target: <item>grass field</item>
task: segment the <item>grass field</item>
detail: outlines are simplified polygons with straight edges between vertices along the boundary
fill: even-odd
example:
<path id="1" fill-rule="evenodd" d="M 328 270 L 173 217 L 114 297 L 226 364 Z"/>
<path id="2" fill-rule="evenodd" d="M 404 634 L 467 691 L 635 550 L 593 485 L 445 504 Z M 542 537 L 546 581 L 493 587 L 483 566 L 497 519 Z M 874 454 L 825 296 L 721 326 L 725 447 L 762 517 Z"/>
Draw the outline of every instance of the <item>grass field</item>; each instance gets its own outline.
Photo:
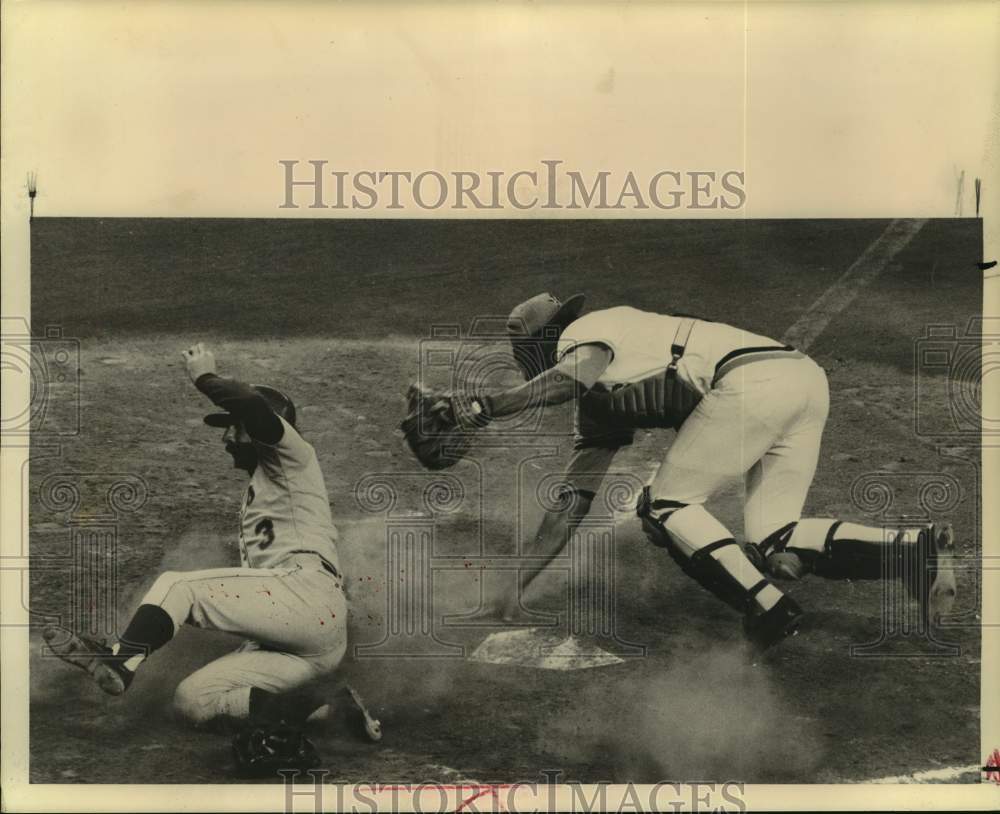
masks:
<path id="1" fill-rule="evenodd" d="M 354 494 L 364 478 L 378 475 L 399 484 L 395 518 L 420 510 L 423 485 L 397 434 L 405 385 L 418 374 L 420 343 L 435 325 L 468 325 L 475 316 L 504 315 L 516 302 L 542 290 L 587 293 L 591 309 L 619 304 L 700 314 L 780 337 L 886 228 L 884 221 L 444 222 L 37 219 L 32 226 L 32 322 L 35 333 L 52 324 L 80 343 L 80 432 L 47 452 L 36 443 L 31 471 L 31 608 L 39 620 L 73 612 L 74 566 L 67 553 L 70 519 L 40 498 L 45 479 L 64 472 L 86 484 L 79 513 L 102 510 L 102 491 L 122 473 L 141 480 L 149 494 L 143 506 L 116 519 L 119 624 L 159 571 L 235 564 L 236 514 L 243 482 L 229 467 L 217 433 L 200 423 L 207 404 L 186 380 L 179 351 L 196 340 L 212 344 L 222 372 L 275 385 L 294 396 L 305 436 L 317 449 L 342 537 L 341 552 L 350 587 L 353 643 L 379 643 L 387 629 L 386 519 L 365 510 Z M 941 658 L 931 646 L 911 642 L 882 657 L 852 658 L 849 647 L 877 640 L 882 626 L 882 585 L 807 579 L 789 588 L 811 615 L 804 631 L 754 663 L 743 653 L 738 617 L 685 577 L 663 552 L 648 545 L 635 519 L 622 512 L 615 521 L 617 639 L 601 645 L 625 656 L 623 665 L 569 672 L 486 665 L 460 658 L 355 658 L 345 668 L 382 717 L 387 735 L 376 747 L 319 724 L 311 734 L 331 768 L 330 782 L 532 781 L 546 768 L 579 781 L 736 780 L 750 782 L 847 782 L 980 762 L 978 584 L 971 571 L 962 572 L 957 618 L 943 635 L 960 652 Z M 852 485 L 869 476 L 895 484 L 898 513 L 919 513 L 918 491 L 928 476 L 948 476 L 959 491 L 942 513 L 957 526 L 959 553 L 973 563 L 979 549 L 979 441 L 938 443 L 914 434 L 915 345 L 930 324 L 964 325 L 981 310 L 979 222 L 930 221 L 809 349 L 831 378 L 831 416 L 806 513 L 878 522 L 885 518 L 852 496 Z M 230 782 L 229 740 L 208 732 L 191 732 L 170 718 L 172 688 L 190 671 L 235 645 L 221 634 L 188 629 L 150 659 L 125 699 L 109 700 L 62 665 L 32 652 L 31 777 L 34 782 Z M 551 434 L 530 450 L 498 449 L 485 467 L 456 466 L 467 492 L 458 510 L 437 519 L 435 553 L 461 565 L 435 581 L 433 619 L 448 641 L 472 648 L 491 628 L 447 625 L 446 615 L 475 613 L 482 585 L 505 584 L 479 568 L 491 556 L 509 555 L 540 514 L 524 496 L 565 460 L 570 439 Z M 673 436 L 665 431 L 642 433 L 614 469 L 647 477 Z M 934 394 L 919 403 L 937 425 L 948 425 L 947 370 L 920 370 Z M 536 608 L 559 613 L 568 588 L 565 570 L 548 575 Z M 741 497 L 736 486 L 712 504 L 713 511 L 739 534 Z M 556 410 L 544 419 L 552 434 L 567 426 L 568 413 Z M 645 657 L 630 657 L 627 642 L 645 645 Z"/>

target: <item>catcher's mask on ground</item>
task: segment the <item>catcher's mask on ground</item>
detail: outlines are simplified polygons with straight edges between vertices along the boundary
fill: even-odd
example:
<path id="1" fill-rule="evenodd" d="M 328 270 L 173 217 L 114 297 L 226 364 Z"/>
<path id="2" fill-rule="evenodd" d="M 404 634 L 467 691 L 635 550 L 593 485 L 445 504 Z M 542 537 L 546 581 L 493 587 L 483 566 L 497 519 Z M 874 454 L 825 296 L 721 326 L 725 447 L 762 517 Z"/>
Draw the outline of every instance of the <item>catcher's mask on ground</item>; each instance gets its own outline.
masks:
<path id="1" fill-rule="evenodd" d="M 549 293 L 542 293 L 516 306 L 511 312 L 507 322 L 507 332 L 510 339 L 513 354 L 526 380 L 531 379 L 553 366 L 559 337 L 565 328 L 578 317 L 586 300 L 584 294 L 576 294 L 563 303 Z"/>

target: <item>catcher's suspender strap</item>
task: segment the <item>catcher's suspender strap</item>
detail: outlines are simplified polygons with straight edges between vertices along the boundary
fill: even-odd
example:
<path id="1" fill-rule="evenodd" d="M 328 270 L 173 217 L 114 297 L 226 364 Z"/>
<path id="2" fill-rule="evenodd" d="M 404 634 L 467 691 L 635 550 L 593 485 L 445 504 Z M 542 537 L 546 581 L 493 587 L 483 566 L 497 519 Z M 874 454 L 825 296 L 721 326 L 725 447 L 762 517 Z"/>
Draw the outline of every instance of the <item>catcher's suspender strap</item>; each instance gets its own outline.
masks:
<path id="1" fill-rule="evenodd" d="M 682 318 L 675 334 L 670 350 L 672 359 L 667 368 L 666 375 L 667 378 L 671 378 L 676 377 L 677 365 L 684 352 L 694 326 L 695 320 L 688 318 Z"/>

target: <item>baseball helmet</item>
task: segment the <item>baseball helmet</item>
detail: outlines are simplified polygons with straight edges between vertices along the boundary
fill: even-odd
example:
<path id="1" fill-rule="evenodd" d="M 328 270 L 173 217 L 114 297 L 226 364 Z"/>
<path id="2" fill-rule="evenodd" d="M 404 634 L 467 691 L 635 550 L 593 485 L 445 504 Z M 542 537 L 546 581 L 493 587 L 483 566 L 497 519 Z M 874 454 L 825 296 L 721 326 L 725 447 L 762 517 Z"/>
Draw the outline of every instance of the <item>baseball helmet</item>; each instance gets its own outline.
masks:
<path id="1" fill-rule="evenodd" d="M 576 294 L 564 302 L 549 293 L 541 293 L 516 306 L 509 315 L 507 323 L 507 332 L 510 339 L 513 354 L 526 380 L 530 380 L 552 366 L 558 340 L 564 329 L 578 317 L 585 303 L 585 294 Z"/>
<path id="2" fill-rule="evenodd" d="M 295 405 L 289 397 L 275 388 L 265 385 L 250 384 L 250 387 L 264 398 L 275 414 L 283 418 L 292 426 L 296 427 L 296 412 Z M 227 427 L 235 423 L 235 418 L 230 412 L 208 414 L 204 419 L 205 424 L 215 427 Z"/>

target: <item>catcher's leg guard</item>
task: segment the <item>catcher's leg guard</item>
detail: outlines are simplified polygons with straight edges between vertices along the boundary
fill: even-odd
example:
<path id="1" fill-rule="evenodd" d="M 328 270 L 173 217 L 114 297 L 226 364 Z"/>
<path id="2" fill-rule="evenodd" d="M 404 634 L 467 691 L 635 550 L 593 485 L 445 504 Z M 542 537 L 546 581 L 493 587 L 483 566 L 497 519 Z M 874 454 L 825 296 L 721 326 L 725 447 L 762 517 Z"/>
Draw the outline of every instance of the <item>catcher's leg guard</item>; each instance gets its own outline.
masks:
<path id="1" fill-rule="evenodd" d="M 761 569 L 776 577 L 784 579 L 796 579 L 813 572 L 829 578 L 875 579 L 880 577 L 882 558 L 886 543 L 884 529 L 820 518 L 808 518 L 787 524 L 773 532 L 756 544 L 747 545 L 751 558 Z"/>
<path id="2" fill-rule="evenodd" d="M 817 559 L 821 556 L 824 543 L 832 521 L 812 519 L 806 519 L 789 523 L 776 530 L 759 542 L 748 544 L 748 555 L 761 570 L 779 579 L 798 580 L 815 569 Z"/>
<path id="3" fill-rule="evenodd" d="M 652 499 L 647 488 L 640 499 L 637 510 L 646 534 L 655 545 L 666 548 L 671 557 L 686 574 L 734 609 L 742 613 L 751 613 L 756 603 L 763 612 L 769 610 L 778 603 L 782 595 L 751 562 L 737 544 L 727 529 L 699 505 L 687 505 Z"/>
<path id="4" fill-rule="evenodd" d="M 887 535 L 885 529 L 832 520 L 811 519 L 800 521 L 787 544 L 786 551 L 799 557 L 818 575 L 833 579 L 901 579 L 912 597 L 919 602 L 926 622 L 932 622 L 951 611 L 956 595 L 956 583 L 953 566 L 954 548 L 954 532 L 949 523 L 934 523 L 904 528 Z M 776 555 L 772 554 L 768 559 L 769 564 Z"/>
<path id="5" fill-rule="evenodd" d="M 642 490 L 637 504 L 636 511 L 644 531 L 650 542 L 658 547 L 665 548 L 670 552 L 672 545 L 670 536 L 662 525 L 673 512 L 688 505 L 681 502 L 670 500 L 655 500 L 651 498 L 650 487 L 646 486 Z"/>
<path id="6" fill-rule="evenodd" d="M 811 537 L 802 544 L 819 552 L 813 564 L 815 573 L 825 578 L 866 580 L 883 578 L 887 558 L 895 558 L 895 552 L 889 553 L 895 543 L 893 537 L 887 538 L 885 529 L 826 519 L 809 520 L 813 527 Z"/>

